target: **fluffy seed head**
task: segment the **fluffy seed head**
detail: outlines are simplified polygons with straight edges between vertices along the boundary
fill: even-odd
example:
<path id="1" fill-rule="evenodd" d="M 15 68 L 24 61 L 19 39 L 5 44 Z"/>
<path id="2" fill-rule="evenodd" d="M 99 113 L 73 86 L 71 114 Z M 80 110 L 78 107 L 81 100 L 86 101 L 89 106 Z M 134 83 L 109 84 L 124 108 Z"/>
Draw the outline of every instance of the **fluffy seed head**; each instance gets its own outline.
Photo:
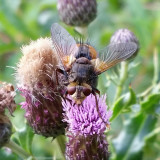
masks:
<path id="1" fill-rule="evenodd" d="M 60 134 L 64 134 L 65 123 L 61 121 L 62 119 L 62 108 L 60 95 L 57 89 L 58 88 L 56 83 L 55 70 L 58 64 L 58 59 L 52 48 L 52 44 L 51 39 L 47 38 L 41 38 L 36 41 L 32 41 L 29 45 L 22 47 L 22 51 L 23 55 L 17 67 L 16 80 L 17 78 L 17 85 L 21 93 L 25 98 L 25 102 L 21 103 L 22 107 L 26 112 L 25 116 L 28 122 L 35 132 L 35 133 L 40 134 L 46 137 L 55 137 Z"/>
<path id="2" fill-rule="evenodd" d="M 33 41 L 28 45 L 22 47 L 21 50 L 23 54 L 17 67 L 17 72 L 16 77 L 18 86 L 26 86 L 30 88 L 28 89 L 36 89 L 37 83 L 39 82 L 44 85 L 47 86 L 51 78 L 56 78 L 54 77 L 53 76 L 53 70 L 56 66 L 58 62 L 57 63 L 57 58 L 56 54 L 54 54 L 52 47 L 52 42 L 50 38 L 41 38 L 36 41 Z"/>

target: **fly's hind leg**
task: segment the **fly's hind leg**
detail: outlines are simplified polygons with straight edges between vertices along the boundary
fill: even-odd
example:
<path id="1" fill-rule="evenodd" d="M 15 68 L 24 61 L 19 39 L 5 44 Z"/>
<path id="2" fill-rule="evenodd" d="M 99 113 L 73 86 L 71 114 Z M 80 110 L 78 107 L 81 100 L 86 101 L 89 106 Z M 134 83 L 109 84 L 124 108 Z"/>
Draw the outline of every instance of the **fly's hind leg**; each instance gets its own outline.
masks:
<path id="1" fill-rule="evenodd" d="M 98 89 L 94 88 L 93 89 L 92 93 L 95 97 L 96 104 L 96 108 L 98 115 L 101 119 L 104 124 L 106 124 L 107 127 L 107 125 L 105 121 L 102 117 L 102 116 L 99 111 L 98 102 L 98 101 L 96 93 L 100 94 L 100 91 Z"/>

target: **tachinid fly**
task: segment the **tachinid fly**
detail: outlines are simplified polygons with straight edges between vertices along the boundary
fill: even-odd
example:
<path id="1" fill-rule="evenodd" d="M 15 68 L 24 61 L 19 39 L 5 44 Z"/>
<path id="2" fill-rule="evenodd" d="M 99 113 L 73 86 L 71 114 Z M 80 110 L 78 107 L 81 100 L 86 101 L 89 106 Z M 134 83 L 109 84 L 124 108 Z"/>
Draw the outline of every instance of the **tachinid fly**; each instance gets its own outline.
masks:
<path id="1" fill-rule="evenodd" d="M 83 43 L 76 43 L 76 42 L 72 36 L 62 27 L 56 23 L 54 23 L 51 28 L 52 39 L 53 43 L 53 48 L 59 58 L 60 65 L 57 68 L 56 73 L 60 72 L 60 73 L 64 75 L 65 79 L 65 80 L 64 84 L 60 84 L 67 87 L 65 87 L 66 92 L 64 93 L 71 95 L 74 100 L 76 104 L 81 104 L 85 98 L 87 96 L 91 94 L 92 93 L 96 98 L 96 93 L 100 93 L 99 92 L 96 88 L 98 75 L 99 75 L 115 65 L 120 62 L 127 59 L 132 56 L 137 49 L 138 48 L 137 44 L 133 42 L 119 43 L 111 44 L 107 46 L 99 53 L 90 45 Z"/>

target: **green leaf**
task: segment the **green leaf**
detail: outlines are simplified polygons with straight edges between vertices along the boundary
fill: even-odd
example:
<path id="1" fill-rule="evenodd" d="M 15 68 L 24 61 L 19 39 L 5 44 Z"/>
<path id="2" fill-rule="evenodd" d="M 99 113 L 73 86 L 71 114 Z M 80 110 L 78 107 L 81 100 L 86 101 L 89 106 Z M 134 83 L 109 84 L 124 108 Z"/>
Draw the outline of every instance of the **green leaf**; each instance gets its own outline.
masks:
<path id="1" fill-rule="evenodd" d="M 20 144 L 24 149 L 30 153 L 32 153 L 31 150 L 32 141 L 34 136 L 34 134 L 32 130 L 29 126 L 26 126 L 23 130 L 19 131 L 18 132 L 18 133 Z"/>
<path id="2" fill-rule="evenodd" d="M 129 93 L 127 93 L 119 98 L 115 103 L 113 107 L 113 112 L 112 116 L 110 120 L 111 121 L 117 117 L 121 112 L 126 110 L 129 109 L 130 106 L 136 103 L 136 96 L 133 90 L 131 89 L 133 88 L 129 88 Z"/>
<path id="3" fill-rule="evenodd" d="M 23 19 L 22 19 L 16 14 L 14 13 L 17 13 L 12 11 L 14 10 L 10 10 L 7 5 L 6 1 L 0 0 L 0 17 L 1 21 L 0 22 L 3 28 L 8 34 L 9 35 L 13 38 L 17 37 L 17 36 L 25 38 L 26 36 L 30 36 L 28 37 L 32 38 L 36 36 L 30 31 L 29 31 L 27 27 L 24 23 Z"/>
<path id="4" fill-rule="evenodd" d="M 141 112 L 145 112 L 144 111 L 148 113 L 155 113 L 156 109 L 158 106 L 159 104 L 160 106 L 160 93 L 156 93 L 158 94 L 153 94 L 148 96 L 147 100 L 146 100 L 141 103 Z"/>
<path id="5" fill-rule="evenodd" d="M 3 43 L 0 43 L 0 55 L 7 53 L 5 52 L 10 52 L 16 49 L 17 49 L 17 45 L 14 43 L 12 42 L 7 44 Z"/>
<path id="6" fill-rule="evenodd" d="M 157 121 L 157 118 L 151 115 L 147 116 L 143 114 L 139 114 L 125 121 L 125 123 L 124 128 L 116 139 L 113 140 L 113 145 L 115 149 L 116 153 L 116 160 L 133 160 L 138 159 L 136 160 L 142 159 L 142 151 L 145 144 L 145 138 L 154 128 Z"/>
<path id="7" fill-rule="evenodd" d="M 3 149 L 0 149 L 0 156 L 1 160 L 17 160 L 18 158 L 19 157 L 15 154 L 14 153 L 10 154 L 7 153 L 5 148 L 1 148 Z"/>

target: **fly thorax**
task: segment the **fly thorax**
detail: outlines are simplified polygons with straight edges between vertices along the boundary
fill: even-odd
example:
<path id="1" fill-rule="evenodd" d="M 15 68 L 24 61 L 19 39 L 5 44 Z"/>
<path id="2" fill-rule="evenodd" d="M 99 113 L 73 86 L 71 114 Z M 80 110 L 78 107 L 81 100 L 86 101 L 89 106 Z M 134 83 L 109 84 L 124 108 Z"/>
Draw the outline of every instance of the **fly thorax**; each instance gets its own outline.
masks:
<path id="1" fill-rule="evenodd" d="M 76 59 L 75 63 L 72 66 L 70 73 L 69 80 L 70 78 L 72 82 L 75 81 L 79 81 L 77 82 L 82 83 L 88 80 L 92 76 L 94 72 L 94 68 L 90 61 L 91 60 L 86 59 L 88 58 L 82 57 L 77 59 Z"/>

